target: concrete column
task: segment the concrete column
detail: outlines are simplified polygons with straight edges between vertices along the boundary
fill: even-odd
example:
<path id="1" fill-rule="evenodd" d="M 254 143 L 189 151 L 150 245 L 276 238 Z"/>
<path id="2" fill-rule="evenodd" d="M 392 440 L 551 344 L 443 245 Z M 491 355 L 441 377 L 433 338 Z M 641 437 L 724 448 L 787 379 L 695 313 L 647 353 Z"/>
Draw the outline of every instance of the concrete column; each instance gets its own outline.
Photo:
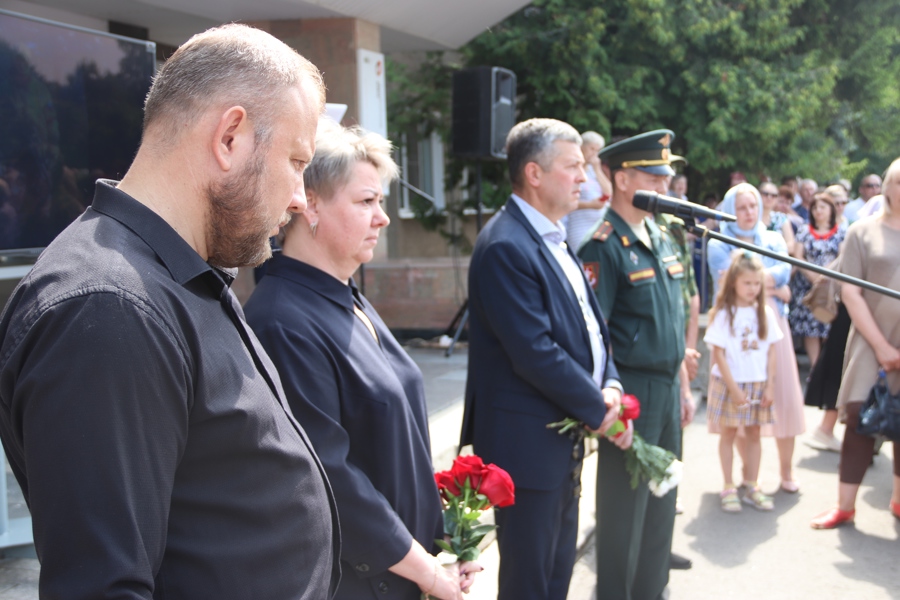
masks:
<path id="1" fill-rule="evenodd" d="M 326 95 L 328 102 L 346 104 L 349 108 L 342 121 L 344 126 L 351 126 L 359 123 L 359 79 L 357 53 L 360 49 L 381 52 L 380 25 L 354 18 L 327 18 L 322 19 L 256 21 L 249 24 L 268 32 L 299 52 L 322 71 L 327 90 Z M 388 235 L 382 235 L 375 250 L 374 261 L 383 261 L 388 259 Z"/>
<path id="2" fill-rule="evenodd" d="M 346 126 L 357 124 L 359 112 L 358 97 L 357 50 L 361 49 L 381 52 L 380 25 L 353 18 L 329 18 L 325 19 L 260 21 L 248 23 L 264 30 L 286 43 L 312 62 L 322 71 L 327 89 L 327 102 L 347 104 L 349 109 L 341 123 Z"/>

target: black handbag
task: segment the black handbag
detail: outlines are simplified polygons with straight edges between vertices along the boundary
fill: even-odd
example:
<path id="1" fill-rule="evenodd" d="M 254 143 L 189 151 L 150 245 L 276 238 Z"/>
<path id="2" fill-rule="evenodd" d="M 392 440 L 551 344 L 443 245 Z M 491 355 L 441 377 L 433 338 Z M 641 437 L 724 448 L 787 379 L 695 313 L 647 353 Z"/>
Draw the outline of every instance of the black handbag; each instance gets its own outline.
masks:
<path id="1" fill-rule="evenodd" d="M 881 435 L 893 441 L 900 441 L 900 396 L 892 396 L 888 388 L 885 371 L 880 368 L 877 380 L 860 411 L 857 432 L 864 435 Z"/>

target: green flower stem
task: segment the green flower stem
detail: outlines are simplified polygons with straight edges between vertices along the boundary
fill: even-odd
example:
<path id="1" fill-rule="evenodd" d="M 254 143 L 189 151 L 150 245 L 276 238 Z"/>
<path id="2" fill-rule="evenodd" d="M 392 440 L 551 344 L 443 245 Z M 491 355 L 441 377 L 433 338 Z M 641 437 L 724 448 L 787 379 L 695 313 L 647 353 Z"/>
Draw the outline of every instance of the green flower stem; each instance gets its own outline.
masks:
<path id="1" fill-rule="evenodd" d="M 480 553 L 478 546 L 487 533 L 495 529 L 495 525 L 482 525 L 478 520 L 482 512 L 490 507 L 490 501 L 476 489 L 472 488 L 470 479 L 466 478 L 461 487 L 461 495 L 452 497 L 445 502 L 444 517 L 444 531 L 449 536 L 449 540 L 435 540 L 436 544 L 444 551 L 455 555 L 461 563 L 477 559 Z"/>
<path id="2" fill-rule="evenodd" d="M 653 481 L 662 482 L 668 477 L 667 470 L 676 458 L 673 453 L 658 446 L 649 444 L 635 431 L 633 435 L 632 445 L 624 451 L 626 469 L 631 477 L 630 482 L 632 489 L 636 489 L 641 482 Z M 583 423 L 573 418 L 569 417 L 560 421 L 548 424 L 546 428 L 557 429 L 561 435 L 576 427 L 583 427 Z M 624 431 L 626 426 L 622 421 L 616 421 L 606 433 L 606 437 L 610 439 L 619 433 Z M 586 437 L 597 437 L 594 433 L 587 432 Z"/>

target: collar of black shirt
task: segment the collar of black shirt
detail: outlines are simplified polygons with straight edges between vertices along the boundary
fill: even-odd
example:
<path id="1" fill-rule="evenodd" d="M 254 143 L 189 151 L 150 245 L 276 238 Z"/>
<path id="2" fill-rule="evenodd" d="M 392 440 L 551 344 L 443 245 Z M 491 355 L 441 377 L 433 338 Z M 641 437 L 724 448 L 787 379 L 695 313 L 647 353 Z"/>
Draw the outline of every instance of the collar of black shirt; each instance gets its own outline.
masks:
<path id="1" fill-rule="evenodd" d="M 352 277 L 346 285 L 331 275 L 313 266 L 293 258 L 286 256 L 282 253 L 278 253 L 267 263 L 266 277 L 271 276 L 280 277 L 307 288 L 316 293 L 347 309 L 353 310 L 354 300 L 363 308 L 365 305 Z"/>
<path id="2" fill-rule="evenodd" d="M 211 272 L 226 286 L 230 286 L 237 274 L 237 269 L 226 269 L 214 267 L 204 261 L 196 251 L 159 215 L 132 197 L 116 188 L 118 182 L 112 180 L 100 179 L 97 183 L 93 202 L 90 209 L 119 221 L 143 240 L 157 255 L 170 273 L 173 279 L 182 285 L 204 273 Z"/>

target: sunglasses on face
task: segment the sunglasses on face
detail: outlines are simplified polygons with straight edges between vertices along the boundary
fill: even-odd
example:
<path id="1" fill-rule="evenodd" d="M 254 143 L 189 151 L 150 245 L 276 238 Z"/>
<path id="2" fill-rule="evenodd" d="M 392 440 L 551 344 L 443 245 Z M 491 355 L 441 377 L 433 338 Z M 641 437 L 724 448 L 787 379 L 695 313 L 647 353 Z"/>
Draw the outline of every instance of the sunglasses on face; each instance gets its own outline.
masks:
<path id="1" fill-rule="evenodd" d="M 760 192 L 761 196 L 766 197 L 778 197 L 779 195 L 780 194 L 768 192 Z"/>
<path id="2" fill-rule="evenodd" d="M 868 188 L 876 188 L 881 187 L 881 184 L 879 183 L 867 183 L 863 184 L 863 187 Z"/>

